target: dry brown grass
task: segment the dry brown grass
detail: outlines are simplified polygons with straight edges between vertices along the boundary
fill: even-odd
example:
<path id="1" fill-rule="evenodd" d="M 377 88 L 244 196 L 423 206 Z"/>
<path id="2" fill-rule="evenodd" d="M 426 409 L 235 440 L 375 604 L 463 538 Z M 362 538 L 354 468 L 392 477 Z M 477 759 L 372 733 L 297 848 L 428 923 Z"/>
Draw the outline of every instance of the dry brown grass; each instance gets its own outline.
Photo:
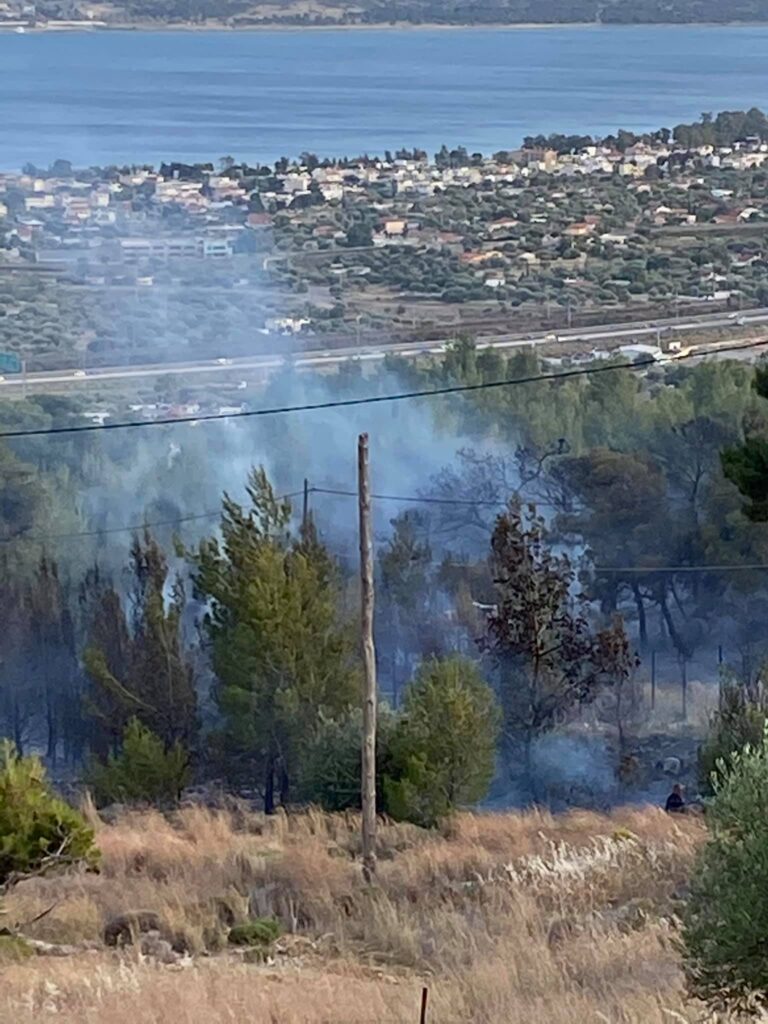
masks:
<path id="1" fill-rule="evenodd" d="M 695 1020 L 699 1009 L 686 1004 L 673 944 L 676 889 L 684 884 L 702 829 L 697 820 L 673 820 L 657 810 L 622 810 L 606 816 L 578 811 L 557 819 L 546 813 L 459 816 L 443 836 L 391 824 L 382 829 L 378 884 L 367 888 L 361 880 L 356 819 L 315 813 L 273 818 L 189 808 L 168 819 L 157 813 L 128 814 L 116 824 L 99 826 L 102 874 L 30 881 L 17 889 L 7 907 L 12 920 L 27 922 L 59 898 L 58 906 L 25 933 L 54 942 L 98 941 L 106 917 L 128 909 L 156 909 L 174 931 L 184 931 L 194 950 L 219 949 L 225 934 L 221 916 L 244 917 L 249 903 L 276 912 L 291 932 L 272 964 L 249 964 L 229 952 L 193 957 L 178 966 L 159 966 L 130 951 L 123 954 L 102 949 L 59 960 L 39 958 L 1 968 L 0 1021 L 70 1024 L 156 1022 L 164 1024 L 228 1024 L 241 1021 L 288 1024 L 398 1024 L 417 1020 L 420 987 L 430 986 L 430 1021 L 436 1024 L 506 1024 L 600 1022 L 657 1024 Z"/>

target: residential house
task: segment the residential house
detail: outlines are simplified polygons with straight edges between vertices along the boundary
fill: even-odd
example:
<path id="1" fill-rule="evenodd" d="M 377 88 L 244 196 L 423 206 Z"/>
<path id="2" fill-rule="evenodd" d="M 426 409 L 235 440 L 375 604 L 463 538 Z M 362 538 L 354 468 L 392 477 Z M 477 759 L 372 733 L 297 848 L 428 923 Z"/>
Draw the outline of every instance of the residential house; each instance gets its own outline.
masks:
<path id="1" fill-rule="evenodd" d="M 462 264 L 469 266 L 481 265 L 496 259 L 504 259 L 504 253 L 498 250 L 490 250 L 483 252 L 472 252 L 462 253 L 459 259 Z"/>
<path id="2" fill-rule="evenodd" d="M 485 286 L 494 289 L 502 287 L 506 284 L 506 280 L 504 276 L 499 274 L 495 274 L 486 277 L 483 282 Z"/>
<path id="3" fill-rule="evenodd" d="M 26 210 L 33 210 L 37 209 L 42 210 L 55 208 L 57 204 L 55 196 L 51 193 L 43 193 L 26 196 L 24 201 Z"/>
<path id="4" fill-rule="evenodd" d="M 393 219 L 384 222 L 383 227 L 384 234 L 389 237 L 399 237 L 404 236 L 407 232 L 407 221 L 400 219 Z"/>
<path id="5" fill-rule="evenodd" d="M 573 223 L 564 229 L 564 234 L 569 237 L 585 237 L 591 235 L 595 230 L 595 223 L 590 223 L 585 220 L 585 221 Z"/>
<path id="6" fill-rule="evenodd" d="M 272 223 L 272 218 L 268 213 L 262 212 L 250 212 L 246 218 L 246 224 L 249 228 L 258 229 L 262 229 L 270 227 Z"/>

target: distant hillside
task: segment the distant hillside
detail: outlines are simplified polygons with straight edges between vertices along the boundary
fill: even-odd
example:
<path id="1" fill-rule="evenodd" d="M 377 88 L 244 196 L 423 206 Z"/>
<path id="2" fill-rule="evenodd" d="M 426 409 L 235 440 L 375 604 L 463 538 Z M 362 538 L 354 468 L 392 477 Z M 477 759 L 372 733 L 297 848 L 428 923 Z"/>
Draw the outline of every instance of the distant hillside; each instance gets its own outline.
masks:
<path id="1" fill-rule="evenodd" d="M 768 0 L 597 0 L 275 0 L 256 4 L 248 0 L 109 0 L 93 3 L 75 0 L 44 0 L 36 5 L 39 18 L 55 20 L 94 16 L 110 23 L 226 24 L 234 28 L 269 24 L 302 25 L 374 25 L 394 23 L 456 25 L 601 23 L 606 24 L 768 22 Z"/>

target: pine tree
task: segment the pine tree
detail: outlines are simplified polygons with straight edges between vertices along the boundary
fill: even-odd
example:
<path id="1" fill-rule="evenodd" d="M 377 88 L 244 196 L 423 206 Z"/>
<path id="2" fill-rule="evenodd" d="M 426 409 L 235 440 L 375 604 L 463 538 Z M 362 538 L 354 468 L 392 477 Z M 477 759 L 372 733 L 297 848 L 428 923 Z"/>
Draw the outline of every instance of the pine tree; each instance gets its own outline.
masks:
<path id="1" fill-rule="evenodd" d="M 0 892 L 5 891 L 25 876 L 83 861 L 94 865 L 98 860 L 93 831 L 76 811 L 52 793 L 42 765 L 36 757 L 21 757 L 12 744 L 7 741 L 0 745 L 0 877 Z"/>
<path id="2" fill-rule="evenodd" d="M 218 680 L 214 695 L 223 720 L 215 740 L 221 761 L 230 778 L 261 787 L 267 813 L 275 809 L 277 784 L 280 802 L 287 803 L 305 744 L 310 741 L 323 718 L 335 718 L 348 710 L 357 695 L 357 671 L 352 634 L 339 615 L 339 589 L 335 566 L 310 523 L 298 538 L 290 532 L 290 503 L 277 499 L 263 468 L 251 472 L 247 488 L 250 506 L 245 508 L 224 496 L 220 538 L 203 541 L 194 557 L 196 594 L 210 605 L 205 627 L 211 643 L 212 665 Z"/>
<path id="3" fill-rule="evenodd" d="M 414 662 L 420 658 L 439 653 L 443 639 L 443 622 L 437 623 L 433 607 L 434 587 L 431 580 L 432 551 L 425 539 L 428 524 L 421 512 L 407 511 L 392 520 L 393 534 L 378 556 L 380 583 L 376 606 L 377 610 L 376 632 L 379 660 L 389 671 L 393 706 L 398 707 L 401 680 L 410 678 Z"/>
<path id="4" fill-rule="evenodd" d="M 39 722 L 39 711 L 41 699 L 39 682 L 32 670 L 30 654 L 29 621 L 24 604 L 24 589 L 13 570 L 4 559 L 0 576 L 0 614 L 3 624 L 3 630 L 0 642 L 0 734 L 12 738 L 15 749 L 21 756 L 35 738 Z"/>
<path id="5" fill-rule="evenodd" d="M 84 657 L 89 683 L 86 699 L 86 707 L 92 723 L 91 749 L 102 759 L 110 752 L 118 751 L 128 722 L 135 718 L 157 735 L 168 749 L 178 741 L 188 749 L 194 744 L 198 727 L 195 679 L 191 663 L 183 647 L 182 622 L 185 600 L 181 583 L 177 580 L 168 588 L 168 568 L 166 558 L 149 532 L 145 531 L 143 538 L 136 536 L 132 546 L 130 564 L 132 579 L 128 614 L 117 590 L 100 579 L 97 572 L 91 575 L 86 591 L 91 604 L 91 630 Z"/>
<path id="6" fill-rule="evenodd" d="M 30 621 L 26 611 L 28 581 L 40 556 L 36 533 L 45 533 L 50 523 L 53 503 L 47 499 L 47 480 L 34 467 L 17 457 L 6 443 L 0 445 L 0 478 L 2 485 L 0 506 L 0 613 L 4 626 L 0 644 L 0 732 L 12 737 L 18 751 L 22 752 L 31 741 L 37 741 L 40 727 L 41 685 L 30 656 L 33 646 Z"/>
<path id="7" fill-rule="evenodd" d="M 764 416 L 756 416 L 754 424 L 746 423 L 746 435 L 742 443 L 728 447 L 722 452 L 723 475 L 737 486 L 742 495 L 747 499 L 746 514 L 752 520 L 758 522 L 768 521 L 768 430 Z M 756 367 L 753 385 L 754 390 L 762 399 L 768 399 L 768 367 Z"/>
<path id="8" fill-rule="evenodd" d="M 721 771 L 715 780 L 715 796 L 708 809 L 706 821 L 711 838 L 700 850 L 691 874 L 691 890 L 683 915 L 682 939 L 685 969 L 691 994 L 704 1001 L 715 1011 L 750 1014 L 762 1020 L 768 1004 L 768 960 L 766 956 L 765 922 L 768 916 L 768 735 L 764 734 L 757 744 L 732 754 L 728 765 L 720 764 Z"/>
<path id="9" fill-rule="evenodd" d="M 140 723 L 137 718 L 133 718 L 125 728 L 120 753 L 110 755 L 104 763 L 97 761 L 91 764 L 86 776 L 86 781 L 93 791 L 95 799 L 99 805 L 115 802 L 136 802 L 165 803 L 177 801 L 189 778 L 189 755 L 177 740 L 171 747 L 166 747 L 161 739 Z"/>
<path id="10" fill-rule="evenodd" d="M 431 827 L 459 806 L 474 803 L 485 796 L 494 770 L 499 719 L 497 706 L 492 690 L 482 678 L 476 665 L 460 656 L 444 659 L 432 659 L 421 666 L 406 693 L 403 709 L 390 742 L 384 786 L 388 811 L 398 818 L 404 818 Z"/>
<path id="11" fill-rule="evenodd" d="M 77 658 L 74 626 L 67 591 L 60 578 L 57 562 L 43 555 L 24 593 L 24 609 L 28 623 L 31 672 L 38 685 L 42 699 L 40 711 L 44 716 L 44 732 L 47 761 L 54 765 L 61 747 L 70 762 L 78 762 L 81 756 L 85 738 L 82 717 L 82 681 Z"/>

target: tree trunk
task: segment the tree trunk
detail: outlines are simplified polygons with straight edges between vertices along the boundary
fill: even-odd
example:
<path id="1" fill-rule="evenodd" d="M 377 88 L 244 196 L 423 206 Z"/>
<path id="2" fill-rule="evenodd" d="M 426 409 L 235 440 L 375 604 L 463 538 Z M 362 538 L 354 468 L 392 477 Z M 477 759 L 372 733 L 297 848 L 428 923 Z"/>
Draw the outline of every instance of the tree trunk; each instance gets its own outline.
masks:
<path id="1" fill-rule="evenodd" d="M 290 778 L 285 763 L 281 760 L 279 769 L 280 787 L 280 803 L 285 809 L 290 801 Z"/>
<path id="2" fill-rule="evenodd" d="M 270 756 L 267 761 L 264 783 L 264 810 L 265 814 L 270 815 L 274 814 L 275 810 L 274 787 L 274 757 Z"/>
<path id="3" fill-rule="evenodd" d="M 46 710 L 47 748 L 46 752 L 48 761 L 51 766 L 55 767 L 56 762 L 58 742 L 57 729 L 57 718 L 55 704 L 50 691 L 46 695 Z"/>
<path id="4" fill-rule="evenodd" d="M 680 655 L 686 656 L 687 652 L 681 637 L 676 628 L 667 601 L 665 593 L 660 602 L 663 619 L 666 624 L 671 641 Z"/>
<path id="5" fill-rule="evenodd" d="M 623 695 L 623 687 L 621 682 L 617 683 L 616 702 L 616 714 L 617 734 L 619 758 L 619 764 L 621 765 L 623 756 L 625 751 L 625 740 L 622 699 Z"/>
<path id="6" fill-rule="evenodd" d="M 527 788 L 533 803 L 537 803 L 538 794 L 534 776 L 532 754 L 533 734 L 530 729 L 526 729 L 524 740 L 523 752 L 524 774 Z"/>
<path id="7" fill-rule="evenodd" d="M 20 757 L 24 755 L 24 742 L 22 722 L 22 718 L 17 701 L 14 701 L 13 710 L 13 722 L 14 744 L 17 753 Z"/>
<path id="8" fill-rule="evenodd" d="M 647 621 L 643 597 L 638 586 L 635 584 L 632 588 L 634 597 L 636 604 L 638 616 L 639 641 L 642 648 L 646 648 L 648 639 L 647 632 Z"/>

